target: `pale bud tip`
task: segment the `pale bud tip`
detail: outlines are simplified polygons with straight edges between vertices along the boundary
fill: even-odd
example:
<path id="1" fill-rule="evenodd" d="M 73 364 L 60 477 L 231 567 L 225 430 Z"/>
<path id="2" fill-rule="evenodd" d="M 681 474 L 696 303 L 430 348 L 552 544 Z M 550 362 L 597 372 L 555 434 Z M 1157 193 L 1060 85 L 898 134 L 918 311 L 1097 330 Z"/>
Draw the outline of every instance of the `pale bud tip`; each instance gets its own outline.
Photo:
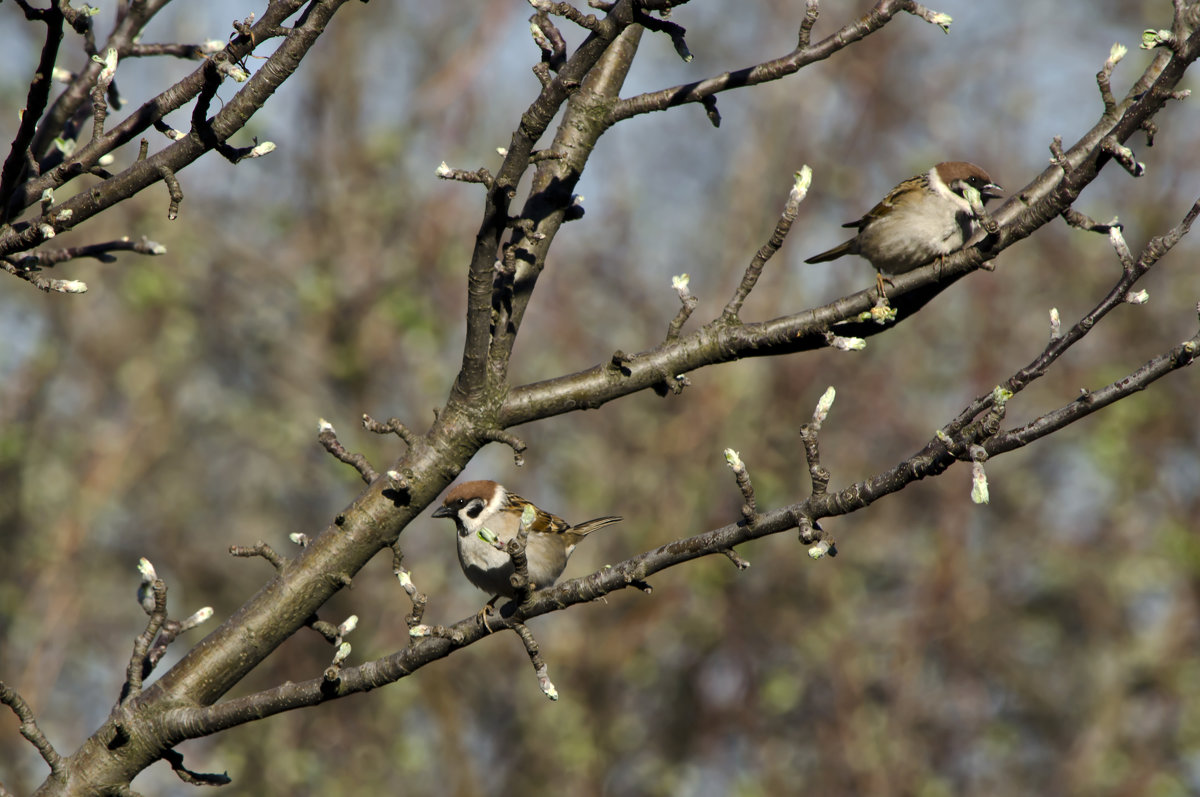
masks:
<path id="1" fill-rule="evenodd" d="M 265 141 L 253 147 L 247 157 L 254 158 L 261 157 L 274 151 L 277 145 L 271 141 Z"/>
<path id="2" fill-rule="evenodd" d="M 794 173 L 794 181 L 793 192 L 798 195 L 797 199 L 803 199 L 811 186 L 812 180 L 812 169 L 805 163 L 800 170 Z"/>
<path id="3" fill-rule="evenodd" d="M 818 401 L 816 410 L 816 414 L 823 420 L 828 414 L 834 402 L 836 395 L 836 390 L 833 386 L 829 386 Z"/>
<path id="4" fill-rule="evenodd" d="M 724 451 L 724 456 L 728 465 L 735 470 L 739 470 L 743 468 L 744 464 L 740 457 L 739 453 L 731 448 L 726 448 Z"/>
<path id="5" fill-rule="evenodd" d="M 973 466 L 971 500 L 977 504 L 984 504 L 989 503 L 989 494 L 987 478 L 981 463 L 975 463 Z"/>
<path id="6" fill-rule="evenodd" d="M 77 280 L 56 280 L 53 285 L 54 290 L 58 292 L 72 294 L 81 294 L 88 292 L 88 287 L 85 282 Z"/>
<path id="7" fill-rule="evenodd" d="M 156 570 L 150 561 L 144 557 L 139 559 L 138 566 L 138 570 L 144 580 L 148 582 L 157 579 Z"/>

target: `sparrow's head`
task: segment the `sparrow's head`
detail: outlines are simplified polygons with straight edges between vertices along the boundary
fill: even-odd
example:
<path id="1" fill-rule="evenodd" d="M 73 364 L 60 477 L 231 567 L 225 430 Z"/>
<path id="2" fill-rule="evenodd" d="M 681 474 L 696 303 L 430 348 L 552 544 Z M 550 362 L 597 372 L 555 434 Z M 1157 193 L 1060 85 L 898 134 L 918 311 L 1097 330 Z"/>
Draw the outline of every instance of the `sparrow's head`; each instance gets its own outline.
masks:
<path id="1" fill-rule="evenodd" d="M 489 480 L 479 480 L 460 483 L 451 489 L 444 499 L 443 504 L 431 513 L 435 517 L 453 518 L 460 532 L 474 533 L 483 526 L 487 519 L 499 511 L 505 501 L 506 491 L 500 484 Z"/>
<path id="2" fill-rule="evenodd" d="M 945 188 L 961 197 L 965 195 L 966 188 L 971 188 L 979 193 L 982 202 L 986 203 L 989 199 L 1001 197 L 1003 189 L 992 181 L 991 177 L 982 167 L 969 162 L 952 161 L 939 163 L 933 168 L 932 173 Z"/>

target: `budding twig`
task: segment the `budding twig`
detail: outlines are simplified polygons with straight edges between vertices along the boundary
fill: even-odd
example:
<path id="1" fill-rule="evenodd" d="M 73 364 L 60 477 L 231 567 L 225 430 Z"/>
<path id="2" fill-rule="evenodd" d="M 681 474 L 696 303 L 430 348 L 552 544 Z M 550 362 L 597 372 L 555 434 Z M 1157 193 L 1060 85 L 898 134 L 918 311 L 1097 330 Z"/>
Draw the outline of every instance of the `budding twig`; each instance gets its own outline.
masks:
<path id="1" fill-rule="evenodd" d="M 444 160 L 437 168 L 435 173 L 438 178 L 446 180 L 453 180 L 470 183 L 479 183 L 490 189 L 493 182 L 493 177 L 487 169 L 482 167 L 474 171 L 450 168 Z"/>
<path id="2" fill-rule="evenodd" d="M 726 448 L 723 453 L 727 464 L 734 473 L 738 487 L 742 494 L 744 501 L 741 512 L 746 523 L 752 525 L 757 519 L 758 514 L 754 490 L 747 469 L 738 452 L 730 448 Z"/>
<path id="3" fill-rule="evenodd" d="M 319 419 L 319 431 L 318 440 L 325 449 L 338 460 L 350 465 L 356 469 L 365 483 L 370 484 L 377 478 L 378 474 L 362 454 L 353 454 L 347 451 L 337 438 L 334 427 L 324 419 Z"/>
<path id="4" fill-rule="evenodd" d="M 724 309 L 723 316 L 726 320 L 733 321 L 737 320 L 743 303 L 755 286 L 767 261 L 780 249 L 798 214 L 800 203 L 804 200 L 812 181 L 812 169 L 805 165 L 794 174 L 794 181 L 780 219 L 768 241 L 761 247 L 752 259 L 735 293 Z"/>
<path id="5" fill-rule="evenodd" d="M 1105 115 L 1115 114 L 1117 103 L 1111 88 L 1111 76 L 1116 64 L 1127 54 L 1127 48 L 1115 42 L 1110 49 L 1109 55 L 1101 69 L 1096 76 L 1097 82 L 1105 109 Z"/>
<path id="6" fill-rule="evenodd" d="M 811 32 L 818 18 L 820 12 L 819 5 L 819 0 L 807 0 L 806 7 L 805 16 L 801 23 L 799 32 L 797 49 L 805 49 L 810 45 L 811 39 Z"/>
<path id="7" fill-rule="evenodd" d="M 1101 142 L 1101 150 L 1110 155 L 1134 178 L 1144 176 L 1146 169 L 1145 165 L 1136 160 L 1131 149 L 1119 143 L 1114 136 L 1108 135 Z"/>
<path id="8" fill-rule="evenodd" d="M 830 385 L 818 401 L 810 423 L 802 425 L 799 432 L 804 449 L 812 486 L 812 496 L 819 496 L 826 493 L 831 476 L 830 472 L 821 464 L 819 451 L 818 436 L 820 429 L 832 406 L 836 396 L 836 389 Z"/>
<path id="9" fill-rule="evenodd" d="M 669 325 L 666 340 L 668 342 L 678 339 L 683 326 L 694 311 L 698 303 L 698 298 L 691 292 L 689 287 L 690 279 L 689 275 L 685 273 L 681 275 L 673 276 L 671 282 L 672 287 L 678 295 L 681 302 L 681 308 Z"/>
<path id="10" fill-rule="evenodd" d="M 552 701 L 558 701 L 558 693 L 556 688 L 549 678 L 548 673 L 548 668 L 541 656 L 539 647 L 532 634 L 524 624 L 517 622 L 512 622 L 511 627 L 521 639 L 531 663 L 535 671 L 541 691 Z"/>
<path id="11" fill-rule="evenodd" d="M 149 617 L 146 628 L 135 640 L 134 649 L 127 665 L 126 680 L 122 688 L 120 702 L 123 703 L 141 693 L 144 676 L 149 672 L 147 653 L 152 642 L 166 620 L 167 587 L 164 581 L 159 578 L 153 565 L 145 557 L 139 561 L 138 569 L 141 576 L 141 584 L 139 588 L 139 601 Z"/>
<path id="12" fill-rule="evenodd" d="M 288 561 L 276 552 L 265 541 L 258 541 L 252 546 L 246 546 L 231 545 L 228 550 L 230 554 L 236 557 L 246 558 L 258 556 L 263 558 L 271 564 L 277 571 L 282 570 Z M 301 544 L 307 544 L 306 536 Z"/>

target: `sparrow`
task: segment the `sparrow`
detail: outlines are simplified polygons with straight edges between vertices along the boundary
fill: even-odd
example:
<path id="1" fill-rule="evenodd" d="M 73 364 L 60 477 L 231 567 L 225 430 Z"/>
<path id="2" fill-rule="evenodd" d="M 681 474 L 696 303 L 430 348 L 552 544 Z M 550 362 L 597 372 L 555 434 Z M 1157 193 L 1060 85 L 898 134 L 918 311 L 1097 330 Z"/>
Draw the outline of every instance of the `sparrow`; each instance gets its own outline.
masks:
<path id="1" fill-rule="evenodd" d="M 906 272 L 961 248 L 974 232 L 983 213 L 983 205 L 990 199 L 1000 197 L 1002 190 L 980 166 L 967 162 L 951 161 L 937 164 L 927 172 L 904 181 L 891 190 L 885 198 L 860 219 L 843 225 L 847 228 L 857 228 L 857 235 L 844 243 L 807 259 L 805 263 L 827 262 L 849 254 L 863 256 L 880 274 L 897 274 Z M 883 278 L 878 278 L 881 294 Z"/>
<path id="2" fill-rule="evenodd" d="M 622 520 L 619 516 L 604 516 L 572 526 L 559 517 L 544 511 L 494 481 L 478 480 L 457 484 L 446 496 L 442 505 L 432 513 L 434 517 L 453 518 L 456 526 L 458 556 L 464 575 L 477 587 L 493 596 L 492 603 L 499 597 L 516 598 L 516 591 L 510 580 L 515 570 L 510 556 L 488 539 L 493 538 L 502 545 L 517 536 L 525 508 L 532 505 L 535 518 L 530 526 L 525 550 L 531 589 L 550 587 L 562 573 L 569 557 L 579 542 L 591 532 Z"/>

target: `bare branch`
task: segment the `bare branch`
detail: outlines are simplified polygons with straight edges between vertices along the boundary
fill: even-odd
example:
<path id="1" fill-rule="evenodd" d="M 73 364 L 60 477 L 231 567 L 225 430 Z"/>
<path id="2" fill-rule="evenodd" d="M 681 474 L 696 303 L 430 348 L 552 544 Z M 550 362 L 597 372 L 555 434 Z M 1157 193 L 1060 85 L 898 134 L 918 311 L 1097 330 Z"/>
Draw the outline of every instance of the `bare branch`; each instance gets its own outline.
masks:
<path id="1" fill-rule="evenodd" d="M 363 455 L 348 452 L 338 439 L 334 427 L 323 419 L 320 419 L 318 440 L 326 450 L 338 460 L 350 465 L 356 469 L 365 483 L 370 484 L 377 478 L 378 474 Z"/>
<path id="2" fill-rule="evenodd" d="M 487 169 L 482 167 L 474 171 L 469 171 L 451 168 L 443 161 L 436 170 L 436 175 L 439 179 L 481 184 L 488 188 L 492 187 L 493 177 Z"/>
<path id="3" fill-rule="evenodd" d="M 8 222 L 18 209 L 13 207 L 14 195 L 28 156 L 36 163 L 37 158 L 31 149 L 38 123 L 48 103 L 54 68 L 63 34 L 64 19 L 58 3 L 52 3 L 47 9 L 38 12 L 37 18 L 44 20 L 47 26 L 46 37 L 37 68 L 31 81 L 25 107 L 9 153 L 0 172 L 0 224 Z M 32 18 L 33 9 L 23 5 L 27 17 Z"/>
<path id="4" fill-rule="evenodd" d="M 797 50 L 803 50 L 810 46 L 811 38 L 811 32 L 820 14 L 819 0 L 806 0 L 806 7 L 805 16 L 801 23 L 798 37 Z"/>
<path id="5" fill-rule="evenodd" d="M 635 17 L 638 23 L 650 31 L 667 34 L 671 39 L 673 47 L 682 60 L 686 63 L 693 61 L 694 57 L 687 45 L 685 37 L 686 33 L 685 28 L 671 21 L 657 18 L 638 9 Z"/>
<path id="6" fill-rule="evenodd" d="M 176 750 L 167 750 L 163 756 L 177 776 L 186 784 L 200 786 L 219 786 L 231 784 L 232 780 L 226 772 L 221 774 L 209 773 L 200 773 L 189 770 L 183 764 L 183 755 Z"/>
<path id="7" fill-rule="evenodd" d="M 251 547 L 232 545 L 228 549 L 231 556 L 242 558 L 260 557 L 266 560 L 277 571 L 282 570 L 288 560 L 273 550 L 273 548 L 264 541 L 258 541 Z"/>
<path id="8" fill-rule="evenodd" d="M 552 2 L 548 0 L 528 0 L 531 6 L 539 12 L 563 17 L 583 28 L 593 32 L 600 32 L 601 28 L 599 19 L 594 15 L 584 14 L 567 2 Z"/>
<path id="9" fill-rule="evenodd" d="M 394 434 L 401 438 L 410 448 L 413 444 L 416 436 L 403 424 L 397 418 L 393 417 L 382 423 L 363 413 L 362 422 L 364 429 L 376 434 Z"/>
<path id="10" fill-rule="evenodd" d="M 37 267 L 26 267 L 24 259 L 19 263 L 8 257 L 0 257 L 0 268 L 15 276 L 28 281 L 36 287 L 45 292 L 54 292 L 72 294 L 78 294 L 85 293 L 88 289 L 86 283 L 76 280 L 52 279 L 39 275 Z"/>
<path id="11" fill-rule="evenodd" d="M 19 693 L 2 681 L 0 681 L 0 703 L 7 704 L 21 722 L 20 729 L 20 734 L 33 744 L 43 759 L 49 765 L 52 775 L 57 776 L 62 770 L 63 760 L 38 726 L 32 710 Z"/>
<path id="12" fill-rule="evenodd" d="M 1133 177 L 1142 177 L 1145 172 L 1145 165 L 1137 161 L 1131 149 L 1118 143 L 1114 137 L 1108 136 L 1103 139 L 1101 146 L 1102 151 L 1110 155 Z"/>
<path id="13" fill-rule="evenodd" d="M 831 476 L 830 472 L 822 466 L 819 453 L 818 437 L 820 429 L 830 410 L 836 396 L 836 390 L 831 386 L 826 390 L 817 404 L 811 422 L 800 426 L 800 437 L 803 444 L 811 481 L 813 496 L 825 495 Z"/>
<path id="14" fill-rule="evenodd" d="M 527 448 L 527 444 L 513 433 L 500 429 L 486 429 L 481 432 L 481 436 L 486 440 L 490 442 L 497 442 L 509 446 L 513 451 L 514 463 L 518 468 L 524 465 L 523 453 Z"/>
<path id="15" fill-rule="evenodd" d="M 210 149 L 215 149 L 246 124 L 284 80 L 292 74 L 329 19 L 346 0 L 328 0 L 314 5 L 296 26 L 288 30 L 283 42 L 237 93 L 209 120 L 205 120 L 190 134 L 148 159 L 137 161 L 122 172 L 66 200 L 60 207 L 71 214 L 63 229 L 75 226 L 163 178 L 160 166 L 175 174 Z M 6 207 L 10 217 L 38 200 L 46 188 L 56 188 L 95 167 L 102 156 L 133 139 L 166 115 L 196 97 L 202 101 L 197 105 L 207 107 L 202 92 L 214 92 L 219 79 L 211 58 L 191 75 L 134 112 L 95 140 L 75 150 L 69 158 L 15 188 Z M 45 240 L 40 230 L 49 221 L 45 218 L 13 225 L 10 230 L 0 229 L 0 254 L 9 254 L 33 247 Z M 296 10 L 292 2 L 271 3 L 254 29 L 257 42 L 280 34 L 280 22 Z M 249 40 L 231 42 L 222 60 L 237 59 L 250 52 L 252 45 Z M 75 79 L 92 81 L 101 66 L 93 63 Z M 71 92 L 65 93 L 48 113 L 47 118 L 55 117 Z M 151 15 L 159 9 L 162 0 L 137 5 Z M 36 153 L 44 146 L 40 140 L 33 144 Z"/>
<path id="16" fill-rule="evenodd" d="M 609 112 L 608 125 L 634 116 L 694 102 L 701 102 L 706 97 L 725 91 L 776 80 L 799 71 L 803 67 L 826 58 L 882 28 L 897 14 L 904 11 L 916 14 L 921 7 L 909 0 L 880 0 L 869 12 L 816 45 L 801 46 L 787 55 L 763 62 L 755 66 L 727 73 L 704 80 L 650 92 L 616 102 Z M 805 23 L 814 11 L 810 6 L 806 12 Z"/>
<path id="17" fill-rule="evenodd" d="M 565 62 L 567 55 L 566 41 L 547 13 L 539 10 L 530 20 L 530 27 L 532 36 L 542 52 L 542 59 L 541 63 L 547 70 L 543 86 L 549 82 L 549 71 L 557 72 Z"/>
<path id="18" fill-rule="evenodd" d="M 165 582 L 158 577 L 153 566 L 147 559 L 143 558 L 139 564 L 139 571 L 142 576 L 141 593 L 141 604 L 149 616 L 147 626 L 135 641 L 133 652 L 127 665 L 126 680 L 122 689 L 120 703 L 123 704 L 141 693 L 143 679 L 149 672 L 151 668 L 147 655 L 151 644 L 167 618 L 166 600 L 167 596 L 167 588 Z"/>
<path id="19" fill-rule="evenodd" d="M 672 277 L 672 287 L 680 298 L 681 304 L 680 309 L 669 325 L 665 341 L 669 342 L 678 339 L 683 326 L 690 317 L 698 304 L 698 299 L 689 289 L 690 276 L 686 273 Z"/>
<path id="20" fill-rule="evenodd" d="M 910 6 L 904 9 L 909 13 L 919 17 L 932 24 L 942 29 L 943 32 L 948 34 L 952 19 L 948 14 L 934 11 L 916 3 L 911 3 Z"/>
<path id="21" fill-rule="evenodd" d="M 1110 53 L 1103 66 L 1096 76 L 1098 86 L 1105 109 L 1105 115 L 1115 115 L 1117 104 L 1111 88 L 1111 76 L 1116 64 L 1127 54 L 1127 49 L 1119 44 L 1114 44 L 1110 50 Z"/>
<path id="22" fill-rule="evenodd" d="M 1107 223 L 1100 223 L 1081 213 L 1070 207 L 1063 211 L 1062 215 L 1065 221 L 1071 226 L 1083 230 L 1108 235 L 1110 231 L 1113 227 L 1118 226 L 1118 220 L 1114 218 L 1113 220 Z"/>
<path id="23" fill-rule="evenodd" d="M 755 493 L 746 466 L 737 452 L 727 447 L 724 451 L 724 456 L 727 464 L 735 475 L 736 482 L 744 501 L 741 511 L 743 518 L 747 524 L 752 524 L 757 521 L 758 514 Z"/>
<path id="24" fill-rule="evenodd" d="M 552 701 L 557 701 L 559 695 L 556 688 L 549 678 L 548 673 L 548 668 L 541 656 L 539 647 L 532 634 L 524 624 L 515 621 L 510 626 L 522 641 L 524 647 L 536 674 L 541 691 Z"/>
<path id="25" fill-rule="evenodd" d="M 750 263 L 737 290 L 724 309 L 723 314 L 727 320 L 737 319 L 744 302 L 756 284 L 766 263 L 781 247 L 798 214 L 800 204 L 806 196 L 812 180 L 812 171 L 806 163 L 794 175 L 794 182 L 789 194 L 783 213 L 767 243 L 760 248 Z"/>
<path id="26" fill-rule="evenodd" d="M 412 580 L 410 571 L 403 566 L 403 555 L 398 542 L 392 546 L 393 554 L 393 572 L 402 588 L 408 596 L 412 605 L 412 611 L 405 617 L 405 621 L 411 631 L 421 624 L 428 601 L 428 597 L 417 589 Z"/>

